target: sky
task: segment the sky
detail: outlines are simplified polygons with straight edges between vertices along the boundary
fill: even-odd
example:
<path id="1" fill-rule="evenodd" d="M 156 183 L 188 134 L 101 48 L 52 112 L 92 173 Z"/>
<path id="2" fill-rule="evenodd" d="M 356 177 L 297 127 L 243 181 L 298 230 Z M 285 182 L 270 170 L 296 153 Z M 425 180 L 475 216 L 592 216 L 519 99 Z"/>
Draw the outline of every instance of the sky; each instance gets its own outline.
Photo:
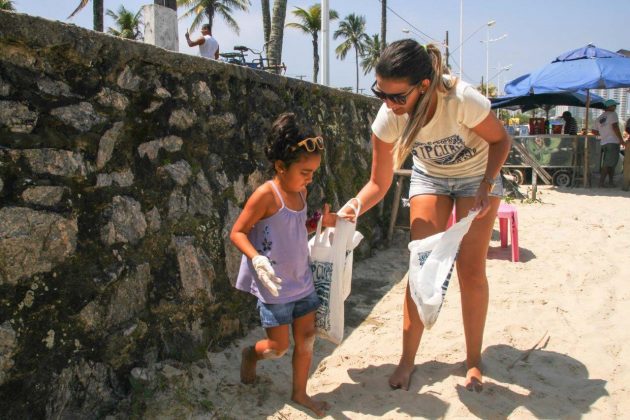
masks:
<path id="1" fill-rule="evenodd" d="M 447 30 L 452 54 L 451 66 L 453 74 L 460 75 L 460 51 L 463 63 L 463 79 L 476 85 L 488 74 L 491 85 L 504 84 L 519 76 L 530 72 L 550 62 L 561 53 L 592 43 L 599 47 L 614 51 L 630 48 L 627 19 L 630 14 L 630 0 L 608 0 L 603 10 L 595 0 L 529 0 L 525 2 L 510 0 L 388 0 L 387 41 L 412 37 L 422 43 L 444 43 Z M 228 28 L 220 16 L 215 17 L 213 33 L 220 45 L 221 52 L 231 51 L 234 45 L 245 45 L 254 49 L 263 49 L 263 35 L 260 0 L 253 0 L 249 12 L 235 12 L 234 16 L 241 29 L 239 36 Z M 77 6 L 81 0 L 15 0 L 14 4 L 18 12 L 74 24 L 92 29 L 91 3 L 69 21 L 67 17 Z M 286 76 L 312 81 L 312 46 L 310 36 L 294 29 L 285 28 L 283 60 L 287 67 Z M 380 32 L 381 4 L 379 0 L 329 0 L 330 8 L 337 11 L 341 19 L 351 13 L 366 17 L 366 33 L 372 35 Z M 330 24 L 330 85 L 336 87 L 354 87 L 356 74 L 353 49 L 343 62 L 335 57 L 334 48 L 343 41 L 331 39 L 337 27 L 337 20 Z M 141 0 L 105 0 L 105 8 L 116 11 L 121 4 L 134 12 L 153 1 Z M 179 20 L 179 48 L 182 53 L 198 55 L 198 47 L 189 48 L 183 36 L 192 19 Z M 291 12 L 295 7 L 308 8 L 318 0 L 288 0 L 286 23 L 295 20 Z M 373 72 L 365 75 L 360 67 L 360 88 L 367 94 L 374 79 Z M 111 18 L 105 16 L 105 29 L 113 25 Z M 463 5 L 463 25 L 460 31 L 460 5 Z M 199 30 L 192 33 L 193 40 L 199 36 Z M 184 15 L 185 10 L 179 9 L 178 16 Z M 488 28 L 487 23 L 493 20 L 495 24 Z M 460 44 L 460 32 L 464 42 Z"/>

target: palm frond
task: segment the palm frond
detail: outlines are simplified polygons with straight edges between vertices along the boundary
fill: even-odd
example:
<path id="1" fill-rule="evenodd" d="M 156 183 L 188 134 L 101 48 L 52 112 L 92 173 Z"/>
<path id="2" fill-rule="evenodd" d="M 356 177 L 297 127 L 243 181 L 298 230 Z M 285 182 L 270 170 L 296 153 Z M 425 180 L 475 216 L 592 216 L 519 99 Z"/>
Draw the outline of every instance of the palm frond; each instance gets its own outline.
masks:
<path id="1" fill-rule="evenodd" d="M 71 18 L 88 4 L 89 0 L 81 0 L 81 1 L 77 8 L 69 15 L 67 19 L 69 19 Z"/>

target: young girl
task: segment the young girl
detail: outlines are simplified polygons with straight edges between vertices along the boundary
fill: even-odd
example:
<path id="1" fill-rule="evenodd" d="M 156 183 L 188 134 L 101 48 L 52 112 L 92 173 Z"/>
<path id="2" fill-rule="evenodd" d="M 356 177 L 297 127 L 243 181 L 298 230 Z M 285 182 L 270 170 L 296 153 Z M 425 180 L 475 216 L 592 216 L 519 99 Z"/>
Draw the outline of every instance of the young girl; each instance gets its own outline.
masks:
<path id="1" fill-rule="evenodd" d="M 230 237 L 235 246 L 244 254 L 236 284 L 236 288 L 250 293 L 258 298 L 257 307 L 268 338 L 242 350 L 241 383 L 253 383 L 256 377 L 256 365 L 259 360 L 280 358 L 287 352 L 289 345 L 289 326 L 292 326 L 295 345 L 292 362 L 293 368 L 292 400 L 321 416 L 328 407 L 326 402 L 314 400 L 307 395 L 306 386 L 312 355 L 315 333 L 315 313 L 320 303 L 314 288 L 308 255 L 306 186 L 312 182 L 313 175 L 320 165 L 321 153 L 324 148 L 323 139 L 302 131 L 297 125 L 294 114 L 286 113 L 279 116 L 272 126 L 272 130 L 267 142 L 266 153 L 275 173 L 273 179 L 263 184 L 252 194 L 234 225 Z M 322 222 L 324 226 L 334 226 L 336 216 L 329 212 L 326 204 Z"/>

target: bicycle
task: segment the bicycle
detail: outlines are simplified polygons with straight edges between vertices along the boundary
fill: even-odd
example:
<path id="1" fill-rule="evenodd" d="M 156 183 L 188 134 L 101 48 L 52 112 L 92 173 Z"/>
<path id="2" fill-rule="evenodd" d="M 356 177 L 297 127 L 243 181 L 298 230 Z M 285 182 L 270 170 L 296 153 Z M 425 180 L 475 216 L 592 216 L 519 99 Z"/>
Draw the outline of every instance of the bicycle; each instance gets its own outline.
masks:
<path id="1" fill-rule="evenodd" d="M 262 51 L 255 50 L 246 46 L 236 45 L 233 52 L 220 53 L 220 56 L 224 58 L 227 63 L 245 66 L 253 69 L 273 72 L 279 74 L 285 74 L 287 68 L 285 64 L 271 65 L 268 58 L 263 57 Z M 251 60 L 252 61 L 247 61 L 248 51 L 258 57 Z"/>

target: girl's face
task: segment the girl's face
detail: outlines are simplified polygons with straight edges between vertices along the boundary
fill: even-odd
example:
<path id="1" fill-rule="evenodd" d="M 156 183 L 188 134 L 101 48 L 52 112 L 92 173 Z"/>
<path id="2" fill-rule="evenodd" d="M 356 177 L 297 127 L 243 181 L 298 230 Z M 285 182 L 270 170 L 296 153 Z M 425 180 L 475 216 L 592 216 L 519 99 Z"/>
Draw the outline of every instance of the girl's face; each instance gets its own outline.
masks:
<path id="1" fill-rule="evenodd" d="M 278 161 L 276 163 L 276 171 L 278 177 L 287 191 L 292 192 L 297 192 L 301 191 L 312 182 L 315 171 L 319 168 L 321 161 L 321 154 L 317 153 L 306 153 L 300 155 L 299 159 L 293 163 L 287 168 L 282 162 Z"/>
<path id="2" fill-rule="evenodd" d="M 382 92 L 384 94 L 383 102 L 397 115 L 410 114 L 413 110 L 417 102 L 429 85 L 429 79 L 423 80 L 420 84 L 412 85 L 405 79 L 389 79 L 383 78 L 376 74 L 376 84 L 374 88 L 377 92 Z M 391 96 L 397 97 L 397 100 L 392 100 Z M 402 99 L 402 104 L 400 99 Z"/>

